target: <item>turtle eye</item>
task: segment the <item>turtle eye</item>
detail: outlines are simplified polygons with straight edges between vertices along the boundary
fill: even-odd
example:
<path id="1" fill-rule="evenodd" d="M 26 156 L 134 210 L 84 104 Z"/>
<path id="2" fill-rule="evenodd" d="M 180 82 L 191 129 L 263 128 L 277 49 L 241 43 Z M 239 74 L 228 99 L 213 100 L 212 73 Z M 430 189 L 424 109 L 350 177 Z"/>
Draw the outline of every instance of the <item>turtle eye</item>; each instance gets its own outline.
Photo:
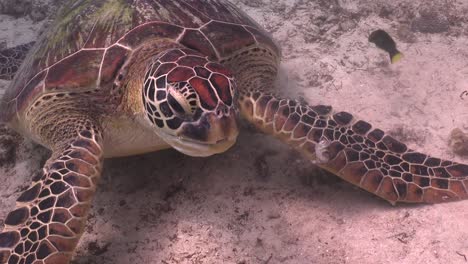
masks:
<path id="1" fill-rule="evenodd" d="M 167 98 L 167 100 L 170 106 L 175 112 L 176 113 L 180 115 L 184 115 L 186 113 L 184 109 L 175 97 L 170 93 Z"/>
<path id="2" fill-rule="evenodd" d="M 169 105 L 176 115 L 184 117 L 188 116 L 192 117 L 197 109 L 197 99 L 196 95 L 191 88 L 189 84 L 185 82 L 180 82 L 182 83 L 178 83 L 170 85 L 169 92 L 168 91 L 167 101 Z"/>

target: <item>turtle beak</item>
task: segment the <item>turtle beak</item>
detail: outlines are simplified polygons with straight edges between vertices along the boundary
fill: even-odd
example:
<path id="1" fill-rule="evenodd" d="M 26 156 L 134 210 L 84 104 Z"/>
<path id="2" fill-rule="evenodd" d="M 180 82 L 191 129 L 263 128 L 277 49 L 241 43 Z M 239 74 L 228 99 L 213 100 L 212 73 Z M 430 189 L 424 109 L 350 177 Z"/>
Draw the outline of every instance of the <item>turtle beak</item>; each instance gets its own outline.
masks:
<path id="1" fill-rule="evenodd" d="M 239 132 L 237 118 L 237 111 L 233 108 L 223 108 L 222 111 L 205 112 L 197 121 L 183 124 L 177 131 L 175 135 L 163 134 L 163 139 L 177 150 L 189 156 L 204 157 L 221 153 L 226 151 L 235 144 Z"/>
<path id="2" fill-rule="evenodd" d="M 217 114 L 210 112 L 203 115 L 198 122 L 190 123 L 183 126 L 178 136 L 182 137 L 182 139 L 198 142 L 203 144 L 214 145 L 221 142 L 226 141 L 235 141 L 238 135 L 237 117 L 233 109 L 226 113 Z"/>

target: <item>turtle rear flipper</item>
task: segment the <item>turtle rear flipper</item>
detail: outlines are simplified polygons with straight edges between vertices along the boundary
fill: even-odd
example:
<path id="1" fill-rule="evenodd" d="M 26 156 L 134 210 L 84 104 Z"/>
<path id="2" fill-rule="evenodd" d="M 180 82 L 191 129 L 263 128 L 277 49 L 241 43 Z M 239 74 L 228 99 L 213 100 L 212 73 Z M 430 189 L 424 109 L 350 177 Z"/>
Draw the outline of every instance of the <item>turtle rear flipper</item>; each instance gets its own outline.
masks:
<path id="1" fill-rule="evenodd" d="M 311 106 L 297 101 L 286 99 L 262 92 L 244 93 L 241 98 L 240 105 L 242 115 L 250 122 L 265 133 L 270 134 L 297 149 L 321 167 L 337 175 L 345 180 L 381 197 L 393 204 L 397 202 L 422 203 L 436 203 L 464 199 L 468 199 L 468 165 L 442 160 L 408 149 L 406 145 L 387 135 L 381 129 L 372 129 L 371 125 L 364 121 L 355 119 L 351 114 L 344 112 L 334 113 L 329 106 Z"/>
<path id="2" fill-rule="evenodd" d="M 25 44 L 19 45 L 11 48 L 0 50 L 0 79 L 7 80 L 12 80 L 26 56 L 26 55 L 35 43 L 36 42 L 31 42 Z"/>
<path id="3" fill-rule="evenodd" d="M 0 234 L 0 264 L 13 263 L 42 263 L 46 264 L 59 263 L 69 263 L 82 232 L 100 174 L 102 165 L 102 138 L 92 125 L 86 125 L 81 128 L 77 128 L 78 133 L 68 146 L 54 152 L 42 171 L 33 178 L 33 183 L 29 189 L 23 192 L 17 200 L 17 205 L 15 210 L 9 213 L 4 222 L 5 228 Z"/>

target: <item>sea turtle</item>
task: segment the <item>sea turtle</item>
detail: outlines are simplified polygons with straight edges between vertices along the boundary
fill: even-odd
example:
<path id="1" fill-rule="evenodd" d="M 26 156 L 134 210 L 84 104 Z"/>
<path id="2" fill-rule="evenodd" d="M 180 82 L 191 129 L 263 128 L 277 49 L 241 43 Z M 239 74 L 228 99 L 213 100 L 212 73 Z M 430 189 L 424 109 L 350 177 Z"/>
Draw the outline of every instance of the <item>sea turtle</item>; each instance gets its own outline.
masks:
<path id="1" fill-rule="evenodd" d="M 101 172 L 103 158 L 138 154 L 172 147 L 187 155 L 206 156 L 226 151 L 235 143 L 238 132 L 238 115 L 265 133 L 274 136 L 303 153 L 307 158 L 344 179 L 391 202 L 441 202 L 468 198 L 468 166 L 431 157 L 408 149 L 406 145 L 346 112 L 334 112 L 331 107 L 323 105 L 312 106 L 301 101 L 283 98 L 272 90 L 280 58 L 280 50 L 268 34 L 250 18 L 226 0 L 67 0 L 54 22 L 30 49 L 21 66 L 17 65 L 30 45 L 0 52 L 0 70 L 4 79 L 14 78 L 2 101 L 1 120 L 17 131 L 52 150 L 52 154 L 42 170 L 33 176 L 33 184 L 18 197 L 16 208 L 6 216 L 4 229 L 0 235 L 0 263 L 16 264 L 45 263 L 69 263 L 82 232 L 85 221 Z"/>

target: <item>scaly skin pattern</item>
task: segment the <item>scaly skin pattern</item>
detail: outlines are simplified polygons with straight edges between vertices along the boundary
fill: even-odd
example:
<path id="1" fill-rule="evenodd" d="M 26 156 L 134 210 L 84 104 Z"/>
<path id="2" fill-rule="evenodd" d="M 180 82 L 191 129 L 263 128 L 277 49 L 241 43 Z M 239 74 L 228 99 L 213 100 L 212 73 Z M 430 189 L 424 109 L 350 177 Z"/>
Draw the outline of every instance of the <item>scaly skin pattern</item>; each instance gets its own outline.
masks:
<path id="1" fill-rule="evenodd" d="M 77 137 L 54 158 L 51 158 L 42 171 L 36 175 L 30 188 L 23 192 L 17 200 L 16 209 L 8 214 L 5 220 L 5 229 L 0 234 L 0 264 L 60 264 L 69 262 L 81 235 L 101 171 L 102 161 L 101 137 L 96 128 L 90 125 L 79 130 Z"/>
<path id="2" fill-rule="evenodd" d="M 235 113 L 240 110 L 241 116 L 267 134 L 272 135 L 303 153 L 310 160 L 350 182 L 394 204 L 398 202 L 419 202 L 434 203 L 468 198 L 468 166 L 438 159 L 416 152 L 379 130 L 345 112 L 334 113 L 329 106 L 312 106 L 271 93 L 280 58 L 280 52 L 270 37 L 246 15 L 225 0 L 140 0 L 136 1 L 98 0 L 78 2 L 74 5 L 66 5 L 58 21 L 34 47 L 17 74 L 4 98 L 0 118 L 36 141 L 52 149 L 53 153 L 42 172 L 34 177 L 32 186 L 18 197 L 17 207 L 6 216 L 4 229 L 0 234 L 0 264 L 68 264 L 81 235 L 102 167 L 103 139 L 128 139 L 128 145 L 152 145 L 145 135 L 158 135 L 167 145 L 194 156 L 206 156 L 224 151 L 234 144 L 238 131 Z M 134 122 L 123 123 L 127 132 L 130 124 L 140 125 L 135 130 L 141 132 L 140 141 L 105 124 L 104 120 L 109 117 L 126 118 Z M 11 78 L 21 57 L 14 54 L 15 64 L 2 65 L 0 56 L 0 72 L 6 72 L 5 78 Z"/>
<path id="3" fill-rule="evenodd" d="M 145 81 L 142 100 L 146 102 L 145 107 L 148 119 L 158 127 L 162 128 L 166 126 L 170 129 L 176 130 L 186 121 L 177 116 L 177 112 L 181 115 L 188 114 L 193 115 L 195 120 L 203 112 L 215 111 L 214 112 L 224 111 L 228 112 L 233 105 L 233 98 L 235 98 L 232 76 L 222 65 L 212 62 L 206 57 L 189 49 L 169 49 L 161 54 L 158 58 L 151 63 L 145 77 Z M 181 105 L 170 92 L 177 91 L 179 96 L 184 98 Z M 201 106 L 198 106 L 198 97 L 200 97 Z"/>
<path id="4" fill-rule="evenodd" d="M 465 199 L 468 199 L 468 166 L 436 158 L 408 149 L 406 145 L 396 140 L 379 129 L 373 129 L 369 123 L 361 120 L 357 120 L 350 114 L 346 112 L 334 113 L 331 107 L 322 105 L 312 106 L 293 100 L 286 99 L 267 93 L 259 91 L 243 92 L 240 101 L 241 115 L 265 133 L 271 134 L 295 148 L 311 159 L 316 160 L 318 154 L 327 157 L 320 157 L 319 166 L 360 187 L 394 204 L 398 202 L 421 203 L 435 203 Z M 327 152 L 320 151 L 324 146 Z"/>

